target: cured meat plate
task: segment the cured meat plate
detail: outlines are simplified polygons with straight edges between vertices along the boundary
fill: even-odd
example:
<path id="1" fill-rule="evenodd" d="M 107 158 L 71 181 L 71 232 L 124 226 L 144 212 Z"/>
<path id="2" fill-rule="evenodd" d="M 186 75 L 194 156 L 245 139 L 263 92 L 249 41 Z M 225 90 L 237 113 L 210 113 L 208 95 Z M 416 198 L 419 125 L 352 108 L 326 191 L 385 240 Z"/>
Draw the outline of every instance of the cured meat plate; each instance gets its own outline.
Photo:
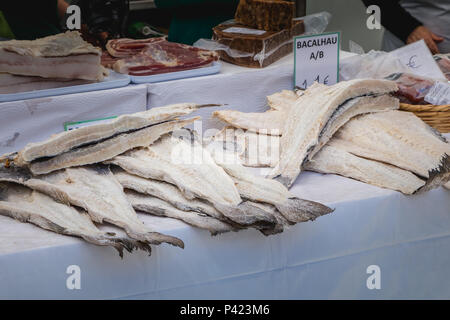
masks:
<path id="1" fill-rule="evenodd" d="M 221 66 L 220 62 L 215 61 L 211 65 L 204 67 L 188 70 L 179 71 L 145 76 L 131 76 L 131 82 L 136 84 L 145 83 L 153 83 L 174 80 L 209 75 L 216 74 L 220 72 Z"/>
<path id="2" fill-rule="evenodd" d="M 129 75 L 123 74 L 118 73 L 112 70 L 108 70 L 110 74 L 102 80 L 102 81 L 84 84 L 76 85 L 70 85 L 62 87 L 47 89 L 27 91 L 18 93 L 0 94 L 0 102 L 7 102 L 37 98 L 52 96 L 56 96 L 70 94 L 87 92 L 101 90 L 123 87 L 129 84 L 131 80 Z"/>

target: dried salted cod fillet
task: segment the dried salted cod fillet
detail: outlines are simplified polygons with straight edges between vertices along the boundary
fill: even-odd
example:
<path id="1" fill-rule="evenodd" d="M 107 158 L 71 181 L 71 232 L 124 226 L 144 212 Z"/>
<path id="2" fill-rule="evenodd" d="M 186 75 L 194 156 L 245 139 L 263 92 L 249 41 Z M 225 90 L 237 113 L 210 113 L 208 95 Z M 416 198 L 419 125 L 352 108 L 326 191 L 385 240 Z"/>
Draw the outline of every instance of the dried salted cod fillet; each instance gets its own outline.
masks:
<path id="1" fill-rule="evenodd" d="M 323 129 L 319 138 L 319 142 L 312 151 L 308 154 L 308 160 L 312 159 L 317 152 L 325 145 L 342 126 L 353 118 L 358 115 L 370 113 L 377 113 L 395 110 L 399 108 L 399 100 L 393 96 L 387 95 L 383 95 L 379 96 L 367 96 L 354 98 L 347 102 L 340 108 L 335 113 L 332 118 Z"/>
<path id="2" fill-rule="evenodd" d="M 215 141 L 224 141 L 234 143 L 237 147 L 240 158 L 245 166 L 252 166 L 259 167 L 264 166 L 271 167 L 275 167 L 280 160 L 280 148 L 281 142 L 279 136 L 271 135 L 268 129 L 262 128 L 258 128 L 258 132 L 244 131 L 241 129 L 234 129 L 231 127 L 226 127 L 213 137 Z M 307 159 L 310 159 L 335 133 L 341 126 L 356 115 L 368 112 L 375 113 L 398 109 L 399 104 L 398 99 L 388 95 L 380 96 L 368 96 L 352 99 L 345 104 L 346 106 L 339 109 L 335 116 L 336 120 L 328 122 L 322 131 L 319 142 L 309 154 Z M 283 118 L 286 119 L 290 116 L 286 113 Z"/>
<path id="3" fill-rule="evenodd" d="M 272 228 L 260 229 L 259 231 L 266 236 L 277 234 L 282 232 L 291 225 L 295 224 L 284 217 L 275 206 L 267 203 L 249 201 L 245 201 L 254 207 L 264 211 L 271 215 L 275 218 L 276 224 Z"/>
<path id="4" fill-rule="evenodd" d="M 0 183 L 0 214 L 11 217 L 22 222 L 29 222 L 45 229 L 61 234 L 80 237 L 90 243 L 102 246 L 112 246 L 117 250 L 122 258 L 124 249 L 130 252 L 134 249 L 141 249 L 151 253 L 151 249 L 149 245 L 125 238 L 118 237 L 113 233 L 101 231 L 97 228 L 84 211 L 57 202 L 50 197 L 44 194 L 21 185 L 7 182 L 8 183 Z"/>
<path id="5" fill-rule="evenodd" d="M 204 179 L 203 174 L 197 172 L 196 168 L 174 163 L 162 155 L 147 148 L 136 149 L 107 161 L 107 163 L 111 163 L 119 166 L 126 171 L 132 174 L 149 179 L 153 179 L 167 182 L 177 186 L 186 198 L 193 199 L 196 197 L 207 200 L 212 203 L 220 203 L 226 205 L 232 205 L 236 206 L 242 202 L 230 178 L 224 175 L 223 183 L 226 184 L 223 189 L 228 188 L 222 193 L 217 189 L 212 189 L 208 181 Z"/>
<path id="6" fill-rule="evenodd" d="M 29 165 L 30 170 L 36 175 L 49 173 L 60 169 L 97 163 L 110 159 L 117 155 L 121 154 L 128 150 L 138 147 L 149 145 L 155 141 L 164 134 L 179 129 L 188 124 L 200 118 L 196 117 L 191 119 L 170 121 L 152 125 L 130 133 L 123 133 L 116 136 L 95 144 L 80 147 L 48 159 L 32 161 Z"/>
<path id="7" fill-rule="evenodd" d="M 169 243 L 184 248 L 183 242 L 179 239 L 156 232 L 149 227 L 144 225 L 138 218 L 134 210 L 126 198 L 122 187 L 117 181 L 108 167 L 101 165 L 93 165 L 84 167 L 70 168 L 45 175 L 34 177 L 23 169 L 7 168 L 1 168 L 0 173 L 0 181 L 6 181 L 20 183 L 34 190 L 44 193 L 60 202 L 77 206 L 86 210 L 93 221 L 99 223 L 107 222 L 124 229 L 128 236 L 134 239 L 151 244 L 159 244 L 163 242 Z"/>
<path id="8" fill-rule="evenodd" d="M 426 191 L 425 182 L 409 171 L 398 168 L 391 165 L 376 161 L 372 161 L 363 157 L 358 157 L 346 151 L 346 146 L 351 144 L 336 138 L 332 138 L 324 147 L 326 150 L 320 151 L 310 160 L 305 165 L 305 170 L 316 171 L 322 173 L 338 174 L 344 176 L 384 188 L 400 191 L 406 194 L 411 194 L 419 191 Z M 269 136 L 265 136 L 267 137 L 279 139 L 279 137 Z M 263 153 L 269 151 L 257 150 Z M 249 150 L 245 150 L 245 156 Z M 245 197 L 241 194 L 244 199 Z"/>
<path id="9" fill-rule="evenodd" d="M 244 226 L 251 226 L 264 228 L 272 226 L 275 222 L 274 218 L 258 208 L 254 208 L 242 201 L 232 179 L 218 166 L 207 152 L 197 143 L 195 147 L 179 139 L 166 135 L 156 143 L 146 148 L 132 150 L 123 155 L 119 156 L 107 161 L 120 167 L 130 173 L 145 178 L 163 181 L 173 184 L 182 192 L 184 197 L 191 199 L 197 198 L 208 201 L 220 212 L 232 221 Z"/>
<path id="10" fill-rule="evenodd" d="M 222 110 L 214 112 L 213 116 L 225 122 L 234 127 L 248 130 L 252 132 L 258 132 L 262 129 L 267 130 L 267 134 L 276 135 L 281 135 L 284 124 L 286 120 L 286 116 L 289 112 L 290 108 L 298 98 L 297 94 L 294 91 L 284 90 L 283 91 L 273 94 L 267 97 L 268 103 L 270 108 L 268 111 L 261 113 L 246 113 L 233 110 Z"/>
<path id="11" fill-rule="evenodd" d="M 254 132 L 259 132 L 260 128 L 266 129 L 270 134 L 275 135 L 281 135 L 282 133 L 283 125 L 285 121 L 285 115 L 284 111 L 272 110 L 267 111 L 262 113 L 246 113 L 238 111 L 232 110 L 222 110 L 213 112 L 213 117 L 217 118 L 226 123 L 235 127 L 245 129 Z"/>
<path id="12" fill-rule="evenodd" d="M 151 109 L 146 111 L 122 115 L 118 117 L 110 122 L 80 128 L 76 130 L 67 131 L 54 135 L 49 139 L 43 142 L 27 144 L 23 150 L 18 153 L 19 160 L 23 162 L 29 162 L 41 158 L 52 157 L 69 151 L 77 147 L 89 144 L 97 143 L 122 133 L 130 132 L 162 122 L 175 119 L 177 117 L 189 114 L 202 107 L 207 107 L 212 105 L 200 105 L 192 103 L 180 103 Z"/>
<path id="13" fill-rule="evenodd" d="M 208 146 L 217 164 L 221 166 L 227 174 L 231 176 L 242 198 L 255 202 L 266 203 L 275 206 L 286 219 L 293 223 L 308 221 L 332 212 L 333 210 L 322 204 L 315 202 L 298 198 L 291 194 L 286 187 L 277 181 L 259 176 L 249 173 L 247 169 L 241 165 L 235 155 L 222 148 L 217 144 L 212 143 Z"/>
<path id="14" fill-rule="evenodd" d="M 146 195 L 130 190 L 125 190 L 127 198 L 134 208 L 136 210 L 137 210 L 154 215 L 167 217 L 181 220 L 195 227 L 208 230 L 213 235 L 233 231 L 238 231 L 233 226 L 222 221 L 200 213 L 192 211 L 185 211 L 177 209 L 169 203 L 156 197 Z"/>
<path id="15" fill-rule="evenodd" d="M 359 157 L 347 152 L 344 148 L 340 148 L 339 143 L 330 143 L 321 149 L 321 150 L 313 159 L 306 163 L 305 170 L 316 171 L 316 172 L 337 174 L 383 188 L 400 191 L 405 194 L 411 194 L 415 193 L 425 185 L 425 181 L 410 172 L 388 164 Z"/>
<path id="16" fill-rule="evenodd" d="M 231 188 L 233 181 L 229 176 L 215 161 L 211 155 L 202 145 L 199 141 L 194 132 L 184 137 L 174 137 L 165 136 L 157 143 L 148 148 L 157 154 L 164 156 L 172 161 L 183 163 L 185 168 L 194 169 L 198 172 L 208 184 L 217 190 L 224 196 L 230 191 L 226 188 Z M 275 223 L 276 219 L 262 207 L 253 205 L 250 201 L 246 201 L 239 204 L 236 209 L 225 207 L 220 203 L 214 204 L 218 210 L 223 212 L 229 218 L 237 223 L 241 223 L 241 217 L 246 217 L 243 221 L 245 225 L 248 218 L 254 223 L 261 222 Z M 234 196 L 238 190 L 233 186 L 232 192 Z M 272 226 L 264 227 L 263 225 L 263 229 L 273 229 Z M 224 179 L 228 183 L 224 184 Z M 188 133 L 188 130 L 182 133 Z"/>
<path id="17" fill-rule="evenodd" d="M 189 141 L 188 142 L 174 136 L 165 135 L 158 141 L 147 148 L 150 152 L 161 157 L 184 170 L 188 170 L 195 174 L 211 186 L 215 188 L 215 191 L 223 200 L 211 198 L 211 202 L 217 202 L 225 204 L 232 204 L 237 205 L 242 201 L 235 187 L 231 178 L 216 164 L 211 156 L 203 147 L 200 143 Z"/>
<path id="18" fill-rule="evenodd" d="M 243 165 L 251 167 L 274 167 L 279 161 L 280 149 L 279 151 L 280 141 L 280 136 L 264 134 L 268 132 L 262 129 L 259 133 L 229 127 L 225 127 L 211 139 L 215 142 L 222 142 L 228 148 L 234 149 L 233 152 L 238 155 Z"/>
<path id="19" fill-rule="evenodd" d="M 291 186 L 301 171 L 301 168 L 308 156 L 313 156 L 312 151 L 318 151 L 315 147 L 321 143 L 325 143 L 329 135 L 322 129 L 327 128 L 335 130 L 339 129 L 327 124 L 338 120 L 341 115 L 342 110 L 347 110 L 353 107 L 351 103 L 351 99 L 367 96 L 374 96 L 386 94 L 394 91 L 398 88 L 394 82 L 386 80 L 357 79 L 355 80 L 345 81 L 329 87 L 325 87 L 316 83 L 306 90 L 302 96 L 297 100 L 292 108 L 283 131 L 283 135 L 281 139 L 281 152 L 280 161 L 277 166 L 273 169 L 269 176 L 276 179 L 281 182 L 286 186 Z M 363 110 L 360 112 L 370 112 L 370 110 Z"/>
<path id="20" fill-rule="evenodd" d="M 364 115 L 357 117 L 349 122 L 338 131 L 332 141 L 336 140 L 346 151 L 358 156 L 387 163 L 412 172 L 428 180 L 426 190 L 446 183 L 450 178 L 450 144 L 446 142 L 444 138 L 412 113 L 400 111 L 390 111 L 388 112 Z"/>
<path id="21" fill-rule="evenodd" d="M 152 179 L 148 179 L 135 175 L 129 173 L 119 168 L 113 168 L 114 175 L 118 182 L 125 188 L 144 194 L 159 198 L 169 203 L 180 210 L 187 211 L 192 211 L 210 216 L 211 217 L 224 221 L 228 221 L 228 219 L 210 204 L 197 198 L 191 199 L 186 198 L 176 186 L 166 182 Z"/>
<path id="22" fill-rule="evenodd" d="M 282 90 L 282 91 L 275 93 L 271 95 L 267 96 L 268 106 L 269 104 L 270 109 L 274 110 L 285 111 L 290 111 L 290 109 L 299 97 L 299 95 L 295 92 L 291 90 Z"/>
<path id="23" fill-rule="evenodd" d="M 148 150 L 140 150 L 129 155 L 119 156 L 107 161 L 119 166 L 128 172 L 148 179 L 153 179 L 168 182 L 177 186 L 186 198 L 191 199 L 199 198 L 207 201 L 213 205 L 217 210 L 231 220 L 243 226 L 251 226 L 264 228 L 268 227 L 274 223 L 274 218 L 266 216 L 266 213 L 261 210 L 254 210 L 241 200 L 230 202 L 224 199 L 220 193 L 222 189 L 218 190 L 213 187 L 194 171 L 190 170 L 184 170 L 157 156 L 148 152 Z M 234 183 L 230 186 L 235 189 Z M 216 181 L 219 184 L 224 181 Z"/>

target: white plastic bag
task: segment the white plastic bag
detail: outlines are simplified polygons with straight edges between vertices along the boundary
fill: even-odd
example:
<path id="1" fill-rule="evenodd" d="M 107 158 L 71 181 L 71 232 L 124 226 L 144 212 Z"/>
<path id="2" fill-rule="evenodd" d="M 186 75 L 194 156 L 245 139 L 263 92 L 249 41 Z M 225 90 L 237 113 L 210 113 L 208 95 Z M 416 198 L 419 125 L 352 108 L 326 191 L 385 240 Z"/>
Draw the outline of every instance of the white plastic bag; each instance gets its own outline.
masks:
<path id="1" fill-rule="evenodd" d="M 360 78 L 368 78 L 379 79 L 384 78 L 394 73 L 407 73 L 411 70 L 406 66 L 397 58 L 385 52 L 372 50 L 365 54 L 352 56 L 341 60 L 340 65 L 340 80 L 348 80 Z"/>
<path id="2" fill-rule="evenodd" d="M 318 34 L 324 32 L 330 21 L 332 16 L 329 12 L 325 11 L 313 14 L 302 17 L 295 18 L 294 20 L 303 20 L 305 28 L 305 35 L 309 35 Z"/>

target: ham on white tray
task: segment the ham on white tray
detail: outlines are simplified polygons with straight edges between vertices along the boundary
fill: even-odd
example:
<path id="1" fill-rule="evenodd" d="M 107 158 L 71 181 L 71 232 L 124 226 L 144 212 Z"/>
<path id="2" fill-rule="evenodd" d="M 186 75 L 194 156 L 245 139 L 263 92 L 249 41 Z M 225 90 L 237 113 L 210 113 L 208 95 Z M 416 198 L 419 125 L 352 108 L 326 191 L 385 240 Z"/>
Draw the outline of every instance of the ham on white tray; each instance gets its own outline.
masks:
<path id="1" fill-rule="evenodd" d="M 106 67 L 110 68 L 119 73 L 124 73 L 135 76 L 145 76 L 193 69 L 208 66 L 214 61 L 218 60 L 218 54 L 215 52 L 197 48 L 183 44 L 168 42 L 164 37 L 139 40 L 129 39 L 114 39 L 109 41 L 106 47 L 107 51 L 102 54 L 102 64 Z"/>

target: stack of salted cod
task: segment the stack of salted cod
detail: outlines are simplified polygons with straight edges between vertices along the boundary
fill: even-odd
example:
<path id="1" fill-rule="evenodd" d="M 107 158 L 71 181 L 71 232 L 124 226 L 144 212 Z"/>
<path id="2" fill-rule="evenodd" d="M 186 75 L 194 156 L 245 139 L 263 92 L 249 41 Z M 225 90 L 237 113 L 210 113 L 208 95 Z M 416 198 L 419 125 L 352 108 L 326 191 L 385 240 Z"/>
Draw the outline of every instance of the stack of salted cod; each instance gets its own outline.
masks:
<path id="1" fill-rule="evenodd" d="M 58 233 L 80 237 L 93 244 L 114 246 L 122 255 L 123 250 L 143 249 L 150 253 L 150 245 L 164 242 L 184 248 L 184 244 L 180 239 L 159 233 L 151 226 L 142 224 L 135 210 L 155 215 L 178 219 L 194 226 L 208 230 L 214 234 L 254 227 L 266 235 L 281 232 L 286 225 L 314 219 L 332 211 L 327 206 L 293 197 L 285 187 L 275 181 L 249 175 L 242 167 L 218 165 L 213 157 L 189 131 L 185 130 L 190 139 L 174 138 L 170 135 L 198 118 L 180 120 L 176 117 L 187 115 L 201 107 L 212 106 L 185 103 L 158 108 L 143 112 L 121 116 L 108 123 L 96 125 L 58 134 L 43 142 L 28 144 L 22 151 L 0 157 L 0 214 L 33 224 Z M 123 229 L 128 237 L 118 237 L 113 233 L 100 231 L 94 223 L 100 224 L 106 222 Z"/>
<path id="2" fill-rule="evenodd" d="M 408 194 L 424 191 L 443 185 L 450 179 L 450 144 L 437 131 L 430 127 L 412 113 L 400 111 L 390 111 L 385 113 L 371 114 L 357 117 L 350 121 L 338 131 L 325 148 L 306 166 L 310 169 L 321 172 L 327 172 L 335 170 L 337 174 L 350 175 L 352 171 L 347 173 L 349 165 L 353 159 L 365 159 L 358 162 L 373 176 L 367 176 L 367 182 L 377 185 L 382 185 L 382 179 L 390 179 L 392 184 L 399 183 L 396 189 Z M 346 165 L 339 165 L 333 164 L 332 155 L 346 157 Z"/>
<path id="3" fill-rule="evenodd" d="M 266 235 L 282 232 L 285 226 L 313 219 L 333 211 L 327 207 L 315 202 L 299 199 L 290 194 L 286 188 L 278 182 L 249 174 L 245 168 L 237 164 L 231 165 L 219 162 L 215 155 L 204 148 L 195 135 L 185 131 L 183 136 L 166 135 L 150 146 L 132 150 L 106 162 L 122 168 L 114 170 L 116 177 L 124 187 L 133 191 L 126 191 L 128 198 L 135 209 L 153 214 L 180 219 L 192 225 L 209 230 L 213 234 L 250 227 L 254 227 Z"/>
<path id="4" fill-rule="evenodd" d="M 410 113 L 395 111 L 398 107 L 398 100 L 388 94 L 396 89 L 395 84 L 383 80 L 352 80 L 329 87 L 316 84 L 307 90 L 299 97 L 294 92 L 284 91 L 268 97 L 270 110 L 255 117 L 251 114 L 239 113 L 235 111 L 219 111 L 215 115 L 230 125 L 216 135 L 215 140 L 233 142 L 244 165 L 276 167 L 270 175 L 290 186 L 302 169 L 339 174 L 381 187 L 400 191 L 406 194 L 411 194 L 421 190 L 426 190 L 444 184 L 449 178 L 449 145 L 441 135 Z"/>
<path id="5" fill-rule="evenodd" d="M 0 214 L 7 215 L 22 221 L 27 221 L 55 232 L 79 236 L 93 243 L 105 245 L 112 245 L 116 248 L 130 250 L 134 248 L 141 248 L 150 252 L 149 244 L 169 243 L 184 248 L 183 242 L 177 238 L 161 234 L 141 222 L 109 167 L 101 163 L 125 152 L 133 148 L 147 146 L 157 140 L 163 135 L 192 122 L 198 118 L 178 120 L 177 117 L 186 115 L 206 105 L 199 105 L 187 103 L 152 109 L 144 112 L 121 116 L 109 123 L 96 125 L 58 134 L 41 143 L 31 143 L 18 153 L 5 155 L 1 160 L 0 175 L 2 190 L 0 198 Z M 98 223 L 107 222 L 123 229 L 131 240 L 115 238 L 96 229 L 92 222 Z M 71 219 L 66 217 L 71 214 L 75 216 Z M 87 215 L 92 221 L 87 222 Z"/>

